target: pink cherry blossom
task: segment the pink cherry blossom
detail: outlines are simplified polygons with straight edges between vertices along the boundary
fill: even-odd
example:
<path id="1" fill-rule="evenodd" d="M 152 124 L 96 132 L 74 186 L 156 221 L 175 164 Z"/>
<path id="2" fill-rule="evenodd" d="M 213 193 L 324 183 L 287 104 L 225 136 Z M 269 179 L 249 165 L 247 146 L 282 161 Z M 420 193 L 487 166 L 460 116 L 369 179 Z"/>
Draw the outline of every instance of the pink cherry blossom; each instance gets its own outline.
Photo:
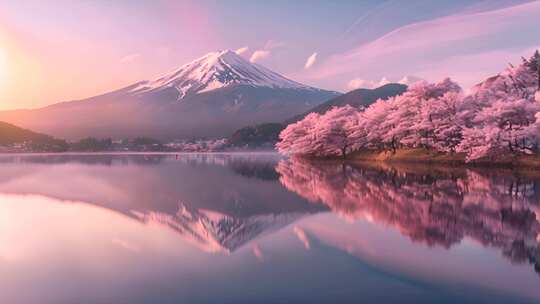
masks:
<path id="1" fill-rule="evenodd" d="M 384 100 L 378 100 L 365 109 L 357 109 L 350 106 L 336 107 L 323 114 L 310 114 L 303 120 L 288 126 L 280 135 L 281 140 L 277 145 L 278 150 L 284 154 L 319 157 L 338 156 L 344 157 L 352 152 L 362 149 L 385 150 L 395 151 L 400 148 L 424 148 L 447 153 L 462 152 L 466 153 L 466 161 L 492 161 L 507 160 L 516 156 L 540 152 L 540 91 L 538 91 L 536 73 L 525 62 L 517 67 L 510 67 L 498 75 L 490 78 L 474 87 L 469 95 L 465 95 L 458 84 L 447 78 L 438 83 L 418 82 L 411 86 L 403 94 Z"/>

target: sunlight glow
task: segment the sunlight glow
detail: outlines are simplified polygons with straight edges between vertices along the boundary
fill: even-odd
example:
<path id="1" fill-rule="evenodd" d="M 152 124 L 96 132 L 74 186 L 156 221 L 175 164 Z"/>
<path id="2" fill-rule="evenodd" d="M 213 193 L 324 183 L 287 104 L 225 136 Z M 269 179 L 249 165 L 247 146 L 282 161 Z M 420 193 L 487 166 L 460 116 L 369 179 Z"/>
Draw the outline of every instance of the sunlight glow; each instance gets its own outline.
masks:
<path id="1" fill-rule="evenodd" d="M 6 56 L 4 50 L 0 49 L 0 85 L 2 84 L 7 73 L 7 61 Z"/>

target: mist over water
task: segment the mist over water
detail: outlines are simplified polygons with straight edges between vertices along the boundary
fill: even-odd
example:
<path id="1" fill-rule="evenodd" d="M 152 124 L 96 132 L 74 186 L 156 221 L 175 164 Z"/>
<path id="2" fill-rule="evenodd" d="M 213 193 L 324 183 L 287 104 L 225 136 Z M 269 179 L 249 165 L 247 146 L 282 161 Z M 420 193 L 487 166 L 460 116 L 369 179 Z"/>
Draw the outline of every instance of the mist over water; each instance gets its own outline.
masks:
<path id="1" fill-rule="evenodd" d="M 253 154 L 103 155 L 58 155 L 0 156 L 0 302 L 5 303 L 310 303 L 405 303 L 534 303 L 540 300 L 540 174 L 506 170 L 326 162 L 282 158 L 275 154 Z"/>

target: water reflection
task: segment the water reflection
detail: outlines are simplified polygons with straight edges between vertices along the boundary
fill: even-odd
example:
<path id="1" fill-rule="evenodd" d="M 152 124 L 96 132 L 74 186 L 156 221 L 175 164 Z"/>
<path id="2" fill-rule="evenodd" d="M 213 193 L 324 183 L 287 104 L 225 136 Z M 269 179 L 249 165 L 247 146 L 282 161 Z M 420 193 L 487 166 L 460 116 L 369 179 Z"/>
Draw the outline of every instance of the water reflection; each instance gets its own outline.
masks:
<path id="1" fill-rule="evenodd" d="M 538 239 L 539 177 L 529 172 L 412 166 L 391 166 L 283 159 L 275 154 L 158 154 L 154 155 L 56 155 L 0 156 L 0 285 L 3 290 L 29 290 L 23 294 L 15 292 L 0 292 L 0 303 L 11 303 L 267 303 L 356 303 L 360 301 L 387 303 L 533 303 L 540 298 L 539 281 L 533 269 L 538 270 L 539 252 Z"/>
<path id="2" fill-rule="evenodd" d="M 152 211 L 144 213 L 135 211 L 133 213 L 140 219 L 147 223 L 151 223 L 163 225 L 171 228 L 188 241 L 203 250 L 209 252 L 215 252 L 230 253 L 261 236 L 271 233 L 284 227 L 305 216 L 305 213 L 300 212 L 294 213 L 275 213 L 258 215 L 245 217 L 239 216 L 231 216 L 209 210 L 189 210 L 184 205 L 180 205 L 178 211 L 174 214 Z"/>
<path id="3" fill-rule="evenodd" d="M 326 206 L 318 206 L 299 200 L 297 196 L 282 188 L 277 181 L 278 176 L 274 168 L 277 159 L 277 155 L 184 154 L 173 155 L 60 155 L 16 156 L 0 157 L 5 164 L 0 175 L 0 192 L 36 194 L 67 200 L 83 201 L 117 211 L 135 219 L 150 224 L 158 224 L 172 229 L 185 240 L 208 252 L 230 253 L 260 237 L 284 227 L 307 215 L 327 210 Z"/>
<path id="4" fill-rule="evenodd" d="M 285 187 L 312 202 L 319 202 L 330 207 L 332 211 L 352 219 L 364 218 L 395 227 L 404 235 L 416 242 L 447 248 L 459 243 L 466 237 L 476 240 L 483 245 L 499 248 L 505 257 L 514 263 L 531 263 L 536 272 L 540 274 L 540 203 L 540 175 L 525 175 L 505 170 L 483 170 L 477 169 L 388 165 L 358 164 L 354 165 L 334 162 L 316 162 L 300 159 L 281 160 L 276 169 L 281 174 L 280 181 Z"/>

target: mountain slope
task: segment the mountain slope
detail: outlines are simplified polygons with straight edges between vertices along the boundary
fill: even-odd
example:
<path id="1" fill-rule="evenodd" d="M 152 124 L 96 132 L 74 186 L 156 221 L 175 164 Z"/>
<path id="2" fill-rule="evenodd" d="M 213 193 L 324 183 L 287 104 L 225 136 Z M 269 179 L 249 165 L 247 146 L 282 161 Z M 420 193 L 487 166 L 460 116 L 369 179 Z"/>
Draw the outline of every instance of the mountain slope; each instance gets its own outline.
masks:
<path id="1" fill-rule="evenodd" d="M 65 141 L 54 138 L 50 136 L 38 133 L 18 127 L 14 125 L 0 121 L 0 145 L 4 146 L 7 145 L 19 144 L 29 142 L 36 148 L 42 148 L 39 150 L 48 151 L 62 151 L 67 149 L 67 145 Z"/>
<path id="2" fill-rule="evenodd" d="M 60 137 L 74 139 L 90 136 L 119 138 L 126 137 L 147 136 L 163 139 L 205 137 L 221 137 L 230 135 L 238 128 L 248 125 L 271 121 L 282 121 L 293 115 L 301 113 L 339 94 L 335 92 L 322 90 L 297 83 L 263 67 L 249 62 L 232 51 L 223 51 L 208 54 L 181 67 L 177 70 L 151 81 L 143 81 L 115 91 L 87 99 L 61 103 L 39 109 L 0 112 L 0 119 L 28 128 L 37 129 Z"/>
<path id="3" fill-rule="evenodd" d="M 387 99 L 391 97 L 399 95 L 406 91 L 407 87 L 406 85 L 395 83 L 390 83 L 374 89 L 367 89 L 363 88 L 357 89 L 336 97 L 321 104 L 302 114 L 291 118 L 286 121 L 287 124 L 298 121 L 310 113 L 323 113 L 335 106 L 339 106 L 350 105 L 354 107 L 367 107 L 379 99 Z"/>
<path id="4" fill-rule="evenodd" d="M 290 89 L 315 89 L 290 80 L 274 72 L 259 65 L 251 63 L 231 50 L 210 53 L 194 61 L 183 66 L 177 70 L 164 76 L 152 81 L 143 81 L 130 91 L 136 94 L 140 94 L 162 90 L 163 88 L 174 87 L 179 93 L 178 98 L 181 99 L 188 96 L 234 85 L 246 85 L 256 87 L 287 88 Z"/>

